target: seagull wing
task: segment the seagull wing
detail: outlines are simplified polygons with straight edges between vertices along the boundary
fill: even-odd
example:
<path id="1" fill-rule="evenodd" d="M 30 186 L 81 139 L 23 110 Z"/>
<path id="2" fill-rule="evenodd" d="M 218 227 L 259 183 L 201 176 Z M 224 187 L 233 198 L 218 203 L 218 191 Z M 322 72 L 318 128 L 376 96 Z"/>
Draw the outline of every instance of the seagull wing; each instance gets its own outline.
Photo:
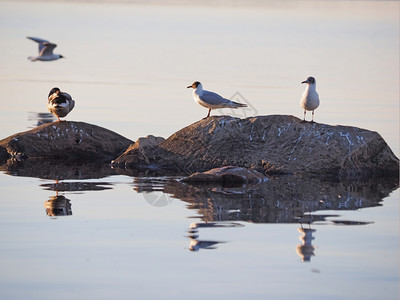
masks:
<path id="1" fill-rule="evenodd" d="M 233 108 L 241 107 L 245 107 L 248 105 L 244 104 L 235 102 L 225 98 L 215 93 L 208 91 L 203 90 L 202 94 L 199 96 L 200 100 L 216 108 L 230 107 Z"/>
<path id="2" fill-rule="evenodd" d="M 33 37 L 27 37 L 27 38 L 32 40 L 38 43 L 49 43 L 49 41 L 39 38 Z"/>
<path id="3" fill-rule="evenodd" d="M 203 90 L 202 94 L 199 97 L 202 101 L 211 105 L 219 105 L 230 102 L 229 100 L 225 99 L 221 96 L 213 92 Z"/>
<path id="4" fill-rule="evenodd" d="M 39 45 L 39 52 L 40 54 L 42 50 L 45 46 L 45 43 L 49 43 L 50 45 L 50 42 L 46 40 L 40 38 L 34 37 L 27 37 L 27 38 L 32 40 L 38 43 Z"/>
<path id="5" fill-rule="evenodd" d="M 50 43 L 46 42 L 47 43 L 40 44 L 39 48 L 40 50 L 39 56 L 52 56 L 53 54 L 53 49 L 58 45 Z M 41 50 L 40 47 L 40 46 L 42 46 Z"/>

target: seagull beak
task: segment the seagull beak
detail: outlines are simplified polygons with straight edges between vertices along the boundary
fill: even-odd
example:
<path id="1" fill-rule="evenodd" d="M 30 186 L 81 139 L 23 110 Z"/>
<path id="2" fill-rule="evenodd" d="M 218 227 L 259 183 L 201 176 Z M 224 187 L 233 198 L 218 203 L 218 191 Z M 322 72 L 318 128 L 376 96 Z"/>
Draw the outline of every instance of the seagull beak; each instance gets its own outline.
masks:
<path id="1" fill-rule="evenodd" d="M 192 85 L 188 86 L 186 87 L 188 88 L 192 88 Z"/>
<path id="2" fill-rule="evenodd" d="M 300 82 L 302 83 L 300 84 L 307 83 L 309 82 L 306 80 L 302 82 Z"/>

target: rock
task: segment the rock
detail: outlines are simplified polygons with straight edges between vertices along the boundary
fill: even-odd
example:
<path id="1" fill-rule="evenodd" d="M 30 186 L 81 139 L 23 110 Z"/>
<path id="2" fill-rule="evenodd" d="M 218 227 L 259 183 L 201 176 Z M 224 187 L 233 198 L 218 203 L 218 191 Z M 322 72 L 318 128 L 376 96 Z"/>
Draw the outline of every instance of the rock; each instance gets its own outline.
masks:
<path id="1" fill-rule="evenodd" d="M 203 119 L 180 130 L 158 145 L 141 151 L 127 152 L 116 160 L 118 164 L 126 167 L 145 166 L 187 174 L 232 165 L 246 168 L 250 168 L 269 174 L 291 174 L 311 176 L 338 177 L 344 178 L 364 176 L 390 176 L 399 177 L 399 160 L 378 133 L 359 128 L 347 126 L 333 126 L 325 124 L 311 123 L 303 123 L 297 117 L 282 115 L 271 115 L 242 119 L 225 116 L 216 116 Z"/>
<path id="2" fill-rule="evenodd" d="M 134 167 L 132 168 L 140 169 L 142 165 L 146 168 L 151 168 L 150 158 L 149 160 L 146 153 L 148 153 L 154 148 L 158 146 L 162 142 L 166 140 L 161 137 L 156 137 L 152 135 L 147 136 L 139 138 L 136 142 L 129 147 L 121 156 L 114 160 L 112 162 L 113 167 L 120 167 L 129 168 Z"/>
<path id="3" fill-rule="evenodd" d="M 225 167 L 217 168 L 204 172 L 197 172 L 187 177 L 181 179 L 182 182 L 199 183 L 215 183 L 213 182 L 224 184 L 241 184 L 256 183 L 260 183 L 268 179 L 267 177 L 257 171 L 239 167 L 231 166 L 227 166 Z"/>
<path id="4" fill-rule="evenodd" d="M 0 157 L 4 163 L 6 159 L 11 158 L 19 161 L 32 158 L 61 159 L 71 161 L 92 161 L 103 162 L 110 161 L 124 152 L 132 142 L 132 141 L 116 133 L 101 127 L 81 122 L 62 121 L 43 125 L 29 131 L 16 134 L 0 141 Z"/>

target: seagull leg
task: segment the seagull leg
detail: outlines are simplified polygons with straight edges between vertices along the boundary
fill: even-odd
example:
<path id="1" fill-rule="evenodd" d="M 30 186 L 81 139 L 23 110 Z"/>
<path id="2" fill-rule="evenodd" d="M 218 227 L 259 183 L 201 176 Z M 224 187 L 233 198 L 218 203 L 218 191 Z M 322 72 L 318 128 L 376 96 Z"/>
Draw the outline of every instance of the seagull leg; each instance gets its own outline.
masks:
<path id="1" fill-rule="evenodd" d="M 313 121 L 314 115 L 314 109 L 312 112 L 312 119 L 311 123 L 314 123 L 314 119 Z"/>
<path id="2" fill-rule="evenodd" d="M 306 114 L 306 110 L 304 110 L 304 117 L 302 122 L 301 120 L 302 123 L 307 122 L 305 120 Z"/>
<path id="3" fill-rule="evenodd" d="M 208 112 L 207 119 L 210 115 L 211 109 L 210 107 Z"/>
<path id="4" fill-rule="evenodd" d="M 61 122 L 60 118 L 57 116 L 58 122 Z"/>

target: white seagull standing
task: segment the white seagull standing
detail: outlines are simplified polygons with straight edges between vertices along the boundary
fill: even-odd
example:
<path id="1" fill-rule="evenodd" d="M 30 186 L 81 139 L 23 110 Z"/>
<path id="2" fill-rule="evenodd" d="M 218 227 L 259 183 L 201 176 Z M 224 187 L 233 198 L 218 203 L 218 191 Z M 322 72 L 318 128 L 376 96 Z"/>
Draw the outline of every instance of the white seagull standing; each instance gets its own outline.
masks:
<path id="1" fill-rule="evenodd" d="M 304 109 L 304 117 L 303 122 L 305 122 L 306 112 L 307 111 L 312 111 L 312 123 L 314 122 L 313 120 L 314 114 L 314 110 L 318 108 L 320 102 L 318 93 L 316 91 L 316 82 L 314 77 L 308 77 L 307 80 L 306 80 L 301 83 L 306 83 L 307 85 L 305 90 L 303 94 L 302 95 L 300 102 L 300 106 Z"/>
<path id="2" fill-rule="evenodd" d="M 193 97 L 196 102 L 202 106 L 209 109 L 207 117 L 209 117 L 212 109 L 225 108 L 230 108 L 247 107 L 247 104 L 238 103 L 225 98 L 213 92 L 208 91 L 204 90 L 202 84 L 198 81 L 196 81 L 191 85 L 186 88 L 193 88 Z"/>
<path id="3" fill-rule="evenodd" d="M 48 100 L 47 107 L 50 112 L 56 116 L 59 122 L 61 122 L 60 117 L 64 117 L 74 108 L 75 102 L 69 94 L 64 92 L 61 92 L 59 88 L 56 87 L 51 89 L 48 96 Z"/>
<path id="4" fill-rule="evenodd" d="M 63 56 L 59 54 L 53 54 L 53 51 L 56 46 L 57 48 L 57 45 L 46 40 L 34 37 L 26 37 L 38 43 L 39 45 L 39 55 L 37 56 L 31 56 L 27 58 L 32 61 L 38 61 L 36 60 L 43 61 L 51 61 L 63 58 Z"/>

